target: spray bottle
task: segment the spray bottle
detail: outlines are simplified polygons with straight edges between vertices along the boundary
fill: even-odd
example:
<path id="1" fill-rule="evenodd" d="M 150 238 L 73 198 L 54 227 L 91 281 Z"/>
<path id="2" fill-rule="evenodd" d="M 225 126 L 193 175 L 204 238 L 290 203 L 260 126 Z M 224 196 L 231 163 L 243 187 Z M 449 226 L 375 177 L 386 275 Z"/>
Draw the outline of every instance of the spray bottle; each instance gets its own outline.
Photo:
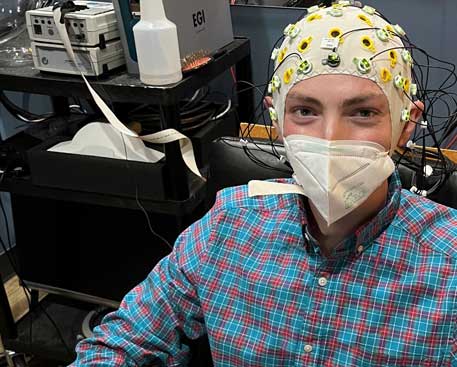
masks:
<path id="1" fill-rule="evenodd" d="M 176 25 L 166 18 L 165 12 L 162 0 L 144 0 L 140 3 L 141 9 L 141 19 L 133 28 L 136 49 L 140 76 L 140 80 L 145 84 L 152 85 L 165 85 L 175 83 L 182 79 L 181 65 L 177 32 Z"/>

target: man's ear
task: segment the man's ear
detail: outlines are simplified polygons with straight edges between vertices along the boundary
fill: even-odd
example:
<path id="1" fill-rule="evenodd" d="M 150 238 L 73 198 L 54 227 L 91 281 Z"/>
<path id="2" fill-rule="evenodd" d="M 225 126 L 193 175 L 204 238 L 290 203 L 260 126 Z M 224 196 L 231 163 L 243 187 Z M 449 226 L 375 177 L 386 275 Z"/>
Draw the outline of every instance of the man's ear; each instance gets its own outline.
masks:
<path id="1" fill-rule="evenodd" d="M 422 114 L 424 110 L 424 103 L 420 101 L 416 101 L 412 103 L 410 120 L 405 126 L 400 137 L 397 145 L 400 147 L 404 147 L 407 143 L 415 129 L 416 125 L 421 122 L 422 118 Z"/>

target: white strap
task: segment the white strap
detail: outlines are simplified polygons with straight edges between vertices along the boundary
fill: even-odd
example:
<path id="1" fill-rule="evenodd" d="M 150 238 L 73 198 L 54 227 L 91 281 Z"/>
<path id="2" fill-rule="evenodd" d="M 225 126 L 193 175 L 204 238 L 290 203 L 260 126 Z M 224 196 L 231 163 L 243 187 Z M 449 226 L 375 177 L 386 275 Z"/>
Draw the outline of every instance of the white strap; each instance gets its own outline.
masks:
<path id="1" fill-rule="evenodd" d="M 174 129 L 166 129 L 153 134 L 139 136 L 140 139 L 153 143 L 160 144 L 164 144 L 172 142 L 179 140 L 181 153 L 183 160 L 187 166 L 192 172 L 206 181 L 202 176 L 198 169 L 196 162 L 192 143 L 190 139 L 186 136 L 178 131 Z"/>
<path id="2" fill-rule="evenodd" d="M 54 21 L 59 34 L 66 50 L 71 59 L 81 75 L 96 104 L 101 110 L 111 125 L 120 132 L 129 136 L 138 138 L 144 141 L 159 144 L 164 144 L 176 141 L 180 142 L 180 148 L 183 160 L 187 166 L 192 172 L 206 181 L 202 176 L 198 169 L 195 159 L 195 157 L 191 140 L 185 135 L 174 129 L 168 129 L 160 131 L 156 133 L 143 136 L 140 136 L 135 132 L 126 127 L 117 117 L 103 100 L 90 85 L 77 63 L 68 35 L 65 24 L 60 23 L 61 15 L 61 10 L 59 6 L 53 12 Z"/>
<path id="3" fill-rule="evenodd" d="M 248 183 L 248 196 L 250 197 L 271 195 L 290 194 L 296 194 L 305 195 L 303 188 L 301 186 L 294 184 L 289 184 L 273 182 L 253 180 Z"/>

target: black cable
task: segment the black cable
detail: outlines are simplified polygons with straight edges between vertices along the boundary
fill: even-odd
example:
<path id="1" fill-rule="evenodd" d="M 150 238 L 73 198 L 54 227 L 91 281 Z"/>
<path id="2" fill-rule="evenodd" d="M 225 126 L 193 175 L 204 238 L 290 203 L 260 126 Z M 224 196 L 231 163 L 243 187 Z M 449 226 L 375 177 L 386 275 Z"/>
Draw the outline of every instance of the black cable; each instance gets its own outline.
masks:
<path id="1" fill-rule="evenodd" d="M 259 109 L 260 108 L 262 115 L 264 111 L 263 105 L 263 101 L 265 97 L 267 94 L 267 87 L 265 87 L 263 92 L 256 86 L 249 82 L 245 81 L 237 81 L 232 88 L 232 97 L 234 93 L 234 87 L 239 83 L 244 83 L 250 85 L 254 89 L 260 94 L 261 98 L 260 102 L 258 103 L 253 112 L 253 115 L 248 119 L 251 121 L 256 120 L 257 115 L 256 114 Z M 275 69 L 273 73 L 273 76 L 276 72 L 282 65 L 285 62 L 290 58 L 294 57 L 298 57 L 301 61 L 301 55 L 297 53 L 294 52 L 287 55 Z M 242 136 L 245 136 L 246 130 L 249 136 L 249 134 L 252 128 L 248 125 L 246 129 L 242 132 Z M 264 85 L 269 85 L 267 84 L 261 84 Z"/>
<path id="2" fill-rule="evenodd" d="M 194 122 L 190 123 L 188 122 L 183 124 L 182 131 L 184 132 L 196 129 L 206 125 L 207 124 L 212 121 L 213 117 L 217 115 L 218 110 L 214 109 L 214 110 L 206 112 L 206 113 L 193 118 Z"/>
<path id="3" fill-rule="evenodd" d="M 427 125 L 428 135 L 422 128 L 422 153 L 421 166 L 418 170 L 419 181 L 418 185 L 422 187 L 422 181 L 427 153 L 425 147 L 425 137 L 429 136 L 433 139 L 438 152 L 438 161 L 435 166 L 442 164 L 445 172 L 445 177 L 449 174 L 446 160 L 440 149 L 442 138 L 439 143 L 436 137 L 436 133 L 442 130 L 448 130 L 450 122 L 455 120 L 455 114 L 451 113 L 450 107 L 448 103 L 443 97 L 449 97 L 456 105 L 456 100 L 451 93 L 446 92 L 446 89 L 452 88 L 456 84 L 457 78 L 455 71 L 455 66 L 447 62 L 430 56 L 422 49 L 414 45 L 406 38 L 404 38 L 411 46 L 397 47 L 403 49 L 408 49 L 420 51 L 427 59 L 427 65 L 420 64 L 414 59 L 414 64 L 420 70 L 421 80 L 417 79 L 417 73 L 412 73 L 416 76 L 416 81 L 419 85 L 420 94 L 426 106 L 422 113 L 424 121 L 427 121 Z M 447 77 L 443 80 L 438 89 L 432 90 L 428 90 L 428 85 L 430 74 L 432 69 L 449 71 Z M 448 116 L 437 116 L 433 113 L 435 102 L 441 101 L 446 107 L 448 111 Z M 432 126 L 439 126 L 433 123 L 433 118 L 446 119 L 440 124 L 444 126 L 437 131 Z M 451 68 L 445 68 L 438 66 L 434 66 L 430 65 L 430 59 L 440 62 L 447 65 L 451 65 Z M 424 78 L 421 67 L 426 66 L 425 82 L 423 86 Z M 382 53 L 389 50 L 385 50 L 370 58 L 372 59 Z M 452 77 L 454 78 L 449 85 L 445 85 Z M 417 128 L 413 139 L 416 141 Z M 444 179 L 439 185 L 444 183 Z M 414 103 L 409 96 L 407 97 Z"/>
<path id="4" fill-rule="evenodd" d="M 0 90 L 0 101 L 8 112 L 17 118 L 23 121 L 31 123 L 37 122 L 35 123 L 43 122 L 51 118 L 57 116 L 53 113 L 42 115 L 38 115 L 23 109 L 11 102 L 2 90 Z"/>
<path id="5" fill-rule="evenodd" d="M 130 175 L 131 179 L 133 179 L 135 184 L 135 196 L 136 202 L 140 209 L 143 213 L 144 214 L 150 231 L 153 235 L 155 237 L 159 239 L 165 243 L 170 249 L 171 250 L 173 250 L 173 246 L 162 236 L 157 233 L 157 232 L 153 230 L 148 213 L 147 212 L 141 203 L 139 199 L 138 192 L 138 183 L 136 179 L 136 177 L 132 177 L 135 175 Z M 127 170 L 130 171 L 130 167 L 128 157 L 126 146 L 123 133 L 119 132 L 121 136 L 124 148 L 125 155 L 125 159 Z"/>

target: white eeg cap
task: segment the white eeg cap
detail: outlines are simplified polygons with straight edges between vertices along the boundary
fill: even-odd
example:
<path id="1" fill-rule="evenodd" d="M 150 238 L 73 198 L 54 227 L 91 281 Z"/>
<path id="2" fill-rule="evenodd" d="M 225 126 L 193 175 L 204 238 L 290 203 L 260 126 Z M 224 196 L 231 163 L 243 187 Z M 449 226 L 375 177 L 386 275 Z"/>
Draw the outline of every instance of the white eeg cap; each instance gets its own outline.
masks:
<path id="1" fill-rule="evenodd" d="M 346 74 L 373 80 L 388 98 L 392 125 L 392 132 L 390 153 L 393 153 L 405 124 L 409 121 L 414 89 L 412 82 L 412 70 L 413 60 L 409 51 L 402 42 L 405 32 L 400 26 L 390 24 L 379 15 L 374 8 L 367 6 L 361 8 L 349 5 L 348 2 L 341 2 L 325 8 L 315 7 L 308 9 L 308 14 L 297 23 L 288 25 L 284 31 L 285 38 L 280 48 L 274 51 L 272 57 L 275 62 L 275 73 L 268 87 L 273 97 L 273 107 L 270 111 L 271 119 L 276 119 L 281 131 L 283 127 L 285 100 L 290 89 L 300 81 L 324 74 Z"/>

